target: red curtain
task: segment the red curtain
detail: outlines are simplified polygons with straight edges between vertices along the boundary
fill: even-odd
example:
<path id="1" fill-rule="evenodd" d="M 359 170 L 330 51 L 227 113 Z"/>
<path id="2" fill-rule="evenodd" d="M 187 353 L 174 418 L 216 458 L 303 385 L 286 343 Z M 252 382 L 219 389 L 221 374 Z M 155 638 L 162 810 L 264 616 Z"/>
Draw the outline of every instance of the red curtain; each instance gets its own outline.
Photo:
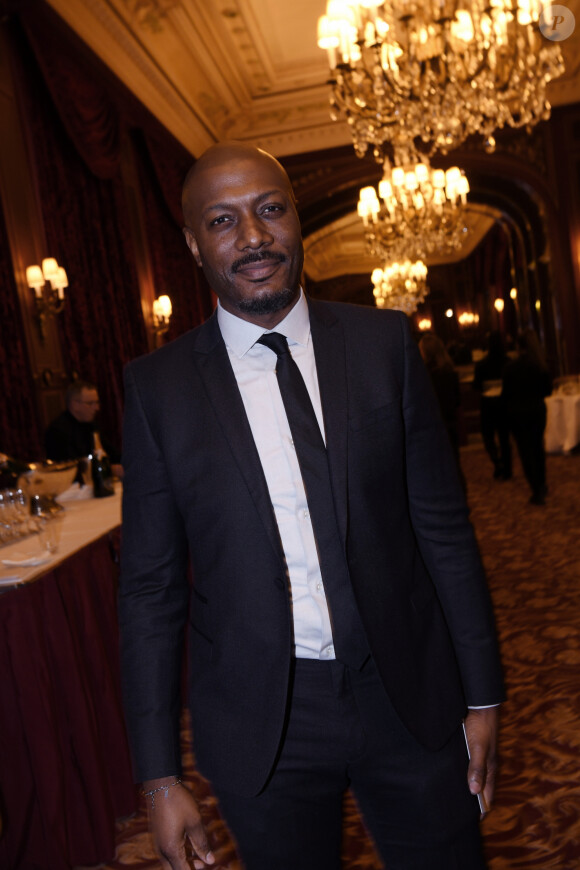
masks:
<path id="1" fill-rule="evenodd" d="M 131 135 L 141 185 L 147 233 L 156 290 L 171 295 L 175 309 L 170 339 L 200 323 L 212 310 L 211 293 L 186 247 L 181 231 L 180 183 L 193 159 L 111 74 L 43 1 L 27 0 L 12 28 L 18 51 L 17 78 L 24 121 L 29 129 L 36 181 L 46 228 L 47 252 L 66 268 L 69 280 L 66 308 L 59 318 L 65 364 L 70 375 L 96 382 L 101 396 L 103 428 L 119 445 L 122 414 L 122 369 L 126 362 L 148 350 L 147 332 L 143 318 L 134 249 L 121 164 L 131 150 L 123 147 Z"/>
<path id="2" fill-rule="evenodd" d="M 33 396 L 34 392 L 29 366 L 16 285 L 15 285 L 10 252 L 3 215 L 0 210 L 0 453 L 6 453 L 20 459 L 32 460 L 40 456 L 42 439 Z"/>
<path id="3" fill-rule="evenodd" d="M 172 299 L 173 313 L 167 339 L 171 340 L 206 319 L 212 312 L 211 292 L 203 274 L 197 267 L 183 235 L 180 202 L 181 185 L 192 162 L 190 155 L 183 161 L 168 163 L 154 160 L 162 149 L 148 137 L 143 137 L 140 131 L 134 131 L 133 140 L 143 202 L 143 209 L 156 294 L 168 294 Z"/>
<path id="4" fill-rule="evenodd" d="M 101 394 L 103 429 L 119 444 L 122 402 L 121 381 L 122 367 L 130 359 L 147 349 L 147 339 L 140 306 L 139 291 L 118 161 L 116 175 L 108 179 L 100 179 L 89 169 L 66 132 L 32 52 L 23 37 L 20 56 L 20 91 L 23 111 L 33 144 L 37 187 L 45 225 L 47 249 L 66 268 L 69 281 L 66 306 L 59 318 L 65 367 L 70 374 L 96 383 Z M 67 86 L 59 77 L 58 83 L 63 89 Z M 110 158 L 107 163 L 109 170 L 114 166 Z"/>

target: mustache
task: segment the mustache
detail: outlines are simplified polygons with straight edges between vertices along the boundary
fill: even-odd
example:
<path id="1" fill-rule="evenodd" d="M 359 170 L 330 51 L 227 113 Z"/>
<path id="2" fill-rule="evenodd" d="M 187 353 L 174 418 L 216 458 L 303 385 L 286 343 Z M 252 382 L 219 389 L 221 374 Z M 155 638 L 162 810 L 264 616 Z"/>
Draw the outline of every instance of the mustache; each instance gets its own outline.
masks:
<path id="1" fill-rule="evenodd" d="M 246 256 L 235 261 L 230 270 L 235 273 L 241 268 L 247 265 L 260 262 L 267 260 L 271 260 L 282 263 L 286 261 L 286 256 L 281 253 L 267 251 L 247 254 Z"/>

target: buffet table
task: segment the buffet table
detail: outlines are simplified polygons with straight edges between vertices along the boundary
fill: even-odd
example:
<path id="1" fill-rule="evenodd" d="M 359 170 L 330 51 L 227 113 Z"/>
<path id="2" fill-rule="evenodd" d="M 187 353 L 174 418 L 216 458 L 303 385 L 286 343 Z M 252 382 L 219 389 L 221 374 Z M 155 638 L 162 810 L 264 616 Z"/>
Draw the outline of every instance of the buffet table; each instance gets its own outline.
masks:
<path id="1" fill-rule="evenodd" d="M 545 434 L 545 448 L 548 453 L 569 452 L 580 443 L 580 392 L 572 393 L 557 392 L 546 398 L 547 416 L 547 422 Z"/>
<path id="2" fill-rule="evenodd" d="M 0 839 L 0 867 L 15 870 L 66 870 L 79 865 L 92 865 L 110 860 L 115 852 L 115 819 L 135 812 L 136 792 L 133 784 L 120 697 L 116 592 L 120 514 L 120 493 L 111 498 L 69 501 L 63 516 L 59 550 L 47 563 L 24 566 L 0 566 L 0 803 L 4 833 Z M 0 560 L 19 562 L 44 558 L 37 535 L 0 549 Z"/>

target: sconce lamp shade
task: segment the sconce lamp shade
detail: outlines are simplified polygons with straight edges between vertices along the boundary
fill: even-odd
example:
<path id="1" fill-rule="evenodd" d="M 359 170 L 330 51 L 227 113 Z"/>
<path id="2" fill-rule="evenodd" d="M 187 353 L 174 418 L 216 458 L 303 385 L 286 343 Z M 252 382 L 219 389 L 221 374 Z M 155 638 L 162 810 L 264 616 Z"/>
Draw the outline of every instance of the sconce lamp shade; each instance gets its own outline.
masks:
<path id="1" fill-rule="evenodd" d="M 53 287 L 62 288 L 68 287 L 68 279 L 66 271 L 63 267 L 58 267 L 56 274 L 50 278 L 51 283 Z"/>
<path id="2" fill-rule="evenodd" d="M 54 258 L 46 258 L 42 260 L 42 270 L 45 280 L 49 281 L 54 278 L 57 273 L 59 268 L 57 260 Z"/>
<path id="3" fill-rule="evenodd" d="M 170 297 L 167 295 L 163 295 L 154 300 L 153 305 L 153 312 L 155 317 L 159 320 L 169 320 L 172 313 L 172 305 Z"/>
<path id="4" fill-rule="evenodd" d="M 497 312 L 499 313 L 503 312 L 504 308 L 504 300 L 500 298 L 496 298 L 494 302 L 494 306 Z"/>
<path id="5" fill-rule="evenodd" d="M 27 285 L 31 288 L 44 287 L 45 279 L 41 268 L 37 265 L 33 265 L 26 268 L 26 277 Z"/>
<path id="6" fill-rule="evenodd" d="M 45 330 L 47 318 L 59 314 L 64 310 L 65 300 L 65 290 L 68 286 L 68 279 L 65 269 L 59 266 L 55 258 L 43 258 L 41 267 L 33 265 L 26 268 L 26 279 L 28 286 L 34 290 L 34 301 L 41 339 L 45 340 Z"/>

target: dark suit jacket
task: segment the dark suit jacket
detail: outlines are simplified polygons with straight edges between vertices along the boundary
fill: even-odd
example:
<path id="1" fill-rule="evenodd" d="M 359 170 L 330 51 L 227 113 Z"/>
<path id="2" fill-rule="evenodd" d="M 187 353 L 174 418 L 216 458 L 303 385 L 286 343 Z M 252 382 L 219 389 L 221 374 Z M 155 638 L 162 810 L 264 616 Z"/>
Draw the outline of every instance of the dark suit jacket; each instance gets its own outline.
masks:
<path id="1" fill-rule="evenodd" d="M 240 794 L 255 794 L 263 787 L 277 753 L 285 714 L 292 647 L 292 625 L 284 558 L 265 479 L 216 316 L 199 328 L 127 367 L 123 466 L 125 470 L 122 569 L 120 608 L 125 703 L 138 780 L 167 775 L 180 770 L 178 729 L 181 647 L 189 620 L 188 680 L 195 754 L 201 771 L 216 784 Z M 489 598 L 458 475 L 428 377 L 403 314 L 354 306 L 310 301 L 311 324 L 337 514 L 355 593 L 373 654 L 388 693 L 406 727 L 426 746 L 437 748 L 447 740 L 469 705 L 488 705 L 502 700 L 502 681 Z M 194 575 L 191 591 L 187 579 L 188 553 Z"/>

